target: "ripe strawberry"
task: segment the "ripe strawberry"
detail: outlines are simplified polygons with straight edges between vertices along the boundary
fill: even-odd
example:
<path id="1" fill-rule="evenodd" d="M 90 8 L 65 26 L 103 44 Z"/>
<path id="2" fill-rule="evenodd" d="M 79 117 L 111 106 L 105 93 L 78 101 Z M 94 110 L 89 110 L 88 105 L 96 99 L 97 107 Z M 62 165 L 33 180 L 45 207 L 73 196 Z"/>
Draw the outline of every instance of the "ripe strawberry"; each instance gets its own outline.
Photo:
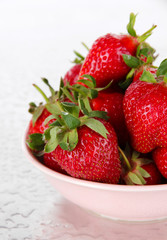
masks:
<path id="1" fill-rule="evenodd" d="M 119 144 L 123 146 L 125 146 L 128 141 L 129 138 L 128 133 L 125 122 L 125 119 L 123 111 L 123 101 L 124 95 L 122 92 L 114 91 L 111 88 L 110 91 L 101 91 L 98 93 L 98 97 L 91 100 L 91 104 L 92 110 L 96 110 L 103 111 L 107 112 L 107 114 L 110 118 L 109 117 L 109 121 L 114 128 L 116 132 L 118 139 Z"/>
<path id="2" fill-rule="evenodd" d="M 67 171 L 67 173 L 74 177 L 89 180 L 108 183 L 118 183 L 121 171 L 120 162 L 117 145 L 117 138 L 114 130 L 111 125 L 107 122 L 103 120 L 102 122 L 108 131 L 108 134 L 106 139 L 86 126 L 81 126 L 83 127 L 78 128 L 78 142 L 76 146 L 72 151 L 68 151 L 64 150 L 59 146 L 53 151 L 49 153 L 45 153 L 53 160 L 56 159 L 60 166 Z"/>
<path id="3" fill-rule="evenodd" d="M 82 66 L 82 64 L 76 64 L 71 68 L 70 69 L 65 75 L 63 81 L 65 86 L 67 83 L 68 81 L 70 85 L 72 85 L 76 84 L 79 78 L 79 73 Z"/>
<path id="4" fill-rule="evenodd" d="M 162 81 L 162 76 L 167 69 L 167 60 L 164 60 L 160 65 L 160 66 L 157 70 L 157 78 L 161 78 L 156 81 L 153 75 L 149 72 L 144 71 L 141 78 L 142 81 L 137 81 L 131 84 L 128 88 L 125 93 L 124 102 L 124 111 L 126 123 L 131 137 L 131 142 L 134 149 L 139 152 L 146 153 L 151 151 L 157 147 L 167 147 L 167 89 L 165 81 L 166 77 Z"/>
<path id="5" fill-rule="evenodd" d="M 127 145 L 124 153 L 121 149 L 119 149 L 121 154 L 122 160 L 122 171 L 121 178 L 124 183 L 128 185 L 151 185 L 158 184 L 162 183 L 162 176 L 158 170 L 155 164 L 152 160 L 148 158 L 148 156 L 135 151 L 131 152 L 133 151 L 128 147 Z"/>
<path id="6" fill-rule="evenodd" d="M 28 135 L 36 133 L 44 133 L 44 132 L 48 127 L 48 123 L 46 126 L 44 123 L 45 119 L 50 115 L 52 114 L 49 112 L 48 111 L 46 108 L 44 108 L 41 114 L 36 121 L 34 125 L 33 124 L 33 120 L 31 119 L 29 124 L 28 131 Z"/>
<path id="7" fill-rule="evenodd" d="M 88 74 L 95 78 L 97 83 L 97 87 L 103 87 L 107 85 L 112 79 L 114 83 L 125 79 L 126 76 L 130 70 L 130 67 L 124 62 L 123 55 L 137 56 L 136 55 L 137 48 L 141 42 L 147 38 L 154 27 L 152 28 L 140 37 L 137 36 L 135 31 L 133 28 L 136 16 L 133 14 L 130 15 L 130 21 L 127 28 L 129 35 L 117 35 L 109 33 L 97 39 L 93 44 L 82 66 L 79 76 L 80 79 L 84 77 L 81 75 Z"/>
<path id="8" fill-rule="evenodd" d="M 43 161 L 45 165 L 51 169 L 56 171 L 57 172 L 65 174 L 67 174 L 65 170 L 61 168 L 61 167 L 58 163 L 55 158 L 53 158 L 51 154 L 45 153 L 44 153 L 43 157 Z"/>
<path id="9" fill-rule="evenodd" d="M 153 159 L 155 162 L 159 170 L 163 176 L 167 179 L 167 147 L 163 147 L 165 148 L 158 148 L 153 151 Z"/>

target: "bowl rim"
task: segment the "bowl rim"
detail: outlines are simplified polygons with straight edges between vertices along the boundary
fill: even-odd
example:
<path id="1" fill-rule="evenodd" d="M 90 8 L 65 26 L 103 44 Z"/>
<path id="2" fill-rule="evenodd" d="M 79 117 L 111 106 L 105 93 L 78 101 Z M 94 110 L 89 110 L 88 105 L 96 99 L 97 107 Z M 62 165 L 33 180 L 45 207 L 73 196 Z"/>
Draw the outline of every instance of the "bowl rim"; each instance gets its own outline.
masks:
<path id="1" fill-rule="evenodd" d="M 39 161 L 33 154 L 26 143 L 26 135 L 28 134 L 24 134 L 24 136 L 22 140 L 22 149 L 26 157 L 30 160 L 32 164 L 36 167 L 42 172 L 49 176 L 65 182 L 72 183 L 72 184 L 90 188 L 94 189 L 105 190 L 123 192 L 143 192 L 162 191 L 167 190 L 167 184 L 150 185 L 140 186 L 123 185 L 119 184 L 112 184 L 96 182 L 81 179 L 75 178 L 71 176 L 63 174 L 49 168 Z"/>

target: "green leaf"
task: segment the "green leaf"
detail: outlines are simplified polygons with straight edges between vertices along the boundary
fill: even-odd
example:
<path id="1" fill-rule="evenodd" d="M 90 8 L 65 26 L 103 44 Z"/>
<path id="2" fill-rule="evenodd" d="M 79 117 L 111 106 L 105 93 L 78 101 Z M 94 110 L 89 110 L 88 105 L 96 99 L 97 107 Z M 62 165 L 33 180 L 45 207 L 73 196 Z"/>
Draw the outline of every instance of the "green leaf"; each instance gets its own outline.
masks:
<path id="1" fill-rule="evenodd" d="M 140 61 L 139 59 L 133 56 L 125 54 L 121 55 L 123 56 L 123 59 L 126 64 L 127 65 L 131 68 L 135 68 L 139 67 L 141 62 Z"/>
<path id="2" fill-rule="evenodd" d="M 65 87 L 61 88 L 61 89 L 66 97 L 71 101 L 74 102 L 75 101 L 73 97 L 70 93 L 68 89 Z"/>
<path id="3" fill-rule="evenodd" d="M 162 75 L 166 75 L 167 73 L 167 59 L 164 59 L 161 63 L 157 70 L 156 75 L 158 76 Z"/>
<path id="4" fill-rule="evenodd" d="M 94 86 L 93 82 L 85 79 L 81 79 L 76 82 L 80 82 L 84 84 L 90 88 L 94 88 Z"/>
<path id="5" fill-rule="evenodd" d="M 62 112 L 61 115 L 64 120 L 66 125 L 69 129 L 73 129 L 79 127 L 81 123 L 80 120 L 69 113 L 65 112 Z"/>
<path id="6" fill-rule="evenodd" d="M 83 100 L 85 107 L 89 113 L 90 112 L 92 111 L 88 97 L 84 97 Z"/>
<path id="7" fill-rule="evenodd" d="M 45 105 L 47 110 L 55 117 L 57 118 L 57 116 L 61 114 L 61 111 L 58 105 L 56 104 L 58 103 L 51 104 L 53 103 L 49 103 Z"/>
<path id="8" fill-rule="evenodd" d="M 44 110 L 45 106 L 44 105 L 40 105 L 40 106 L 36 108 L 35 112 L 33 114 L 32 121 L 34 127 L 35 123 L 41 115 Z"/>
<path id="9" fill-rule="evenodd" d="M 59 144 L 60 147 L 64 150 L 69 150 L 69 145 L 68 140 L 69 136 L 69 132 L 66 132 L 64 135 L 64 136 L 62 140 Z"/>
<path id="10" fill-rule="evenodd" d="M 88 115 L 89 112 L 88 111 L 85 106 L 84 102 L 82 98 L 78 98 L 78 103 L 81 110 L 84 115 Z"/>
<path id="11" fill-rule="evenodd" d="M 76 117 L 78 118 L 80 109 L 79 108 L 76 104 L 67 102 L 63 102 L 61 103 L 63 106 L 64 110 L 70 113 Z"/>
<path id="12" fill-rule="evenodd" d="M 107 136 L 108 132 L 104 125 L 99 121 L 93 118 L 88 118 L 90 119 L 86 119 L 84 122 L 84 126 L 85 125 L 94 131 L 98 133 L 102 136 L 107 139 Z"/>
<path id="13" fill-rule="evenodd" d="M 156 81 L 153 75 L 152 73 L 151 75 L 151 72 L 144 70 L 140 78 L 140 80 L 145 82 L 156 83 Z"/>
<path id="14" fill-rule="evenodd" d="M 48 128 L 44 131 L 44 136 L 46 141 L 48 141 L 50 138 L 50 131 L 53 127 L 52 126 Z"/>
<path id="15" fill-rule="evenodd" d="M 81 78 L 82 78 L 86 79 L 85 78 L 89 80 L 93 83 L 93 87 L 95 88 L 96 86 L 96 82 L 93 76 L 86 74 L 82 75 Z M 79 79 L 79 81 L 80 81 L 80 80 Z"/>
<path id="16" fill-rule="evenodd" d="M 76 92 L 82 96 L 85 97 L 88 95 L 89 91 L 89 89 L 79 84 L 76 84 L 72 86 L 72 91 L 75 93 Z"/>
<path id="17" fill-rule="evenodd" d="M 91 117 L 95 117 L 107 120 L 110 118 L 107 114 L 108 114 L 108 113 L 104 111 L 100 111 L 96 110 L 98 111 L 92 111 L 88 113 L 88 116 Z"/>
<path id="18" fill-rule="evenodd" d="M 89 95 L 90 99 L 92 99 L 97 98 L 98 94 L 98 91 L 94 89 L 90 89 L 90 94 Z"/>
<path id="19" fill-rule="evenodd" d="M 45 119 L 44 124 L 44 125 L 48 124 L 48 122 L 56 118 L 54 117 L 56 116 L 50 115 Z"/>
<path id="20" fill-rule="evenodd" d="M 138 16 L 133 13 L 130 14 L 130 19 L 128 25 L 127 26 L 127 30 L 130 35 L 134 37 L 136 37 L 136 35 L 137 37 L 136 32 L 134 28 L 136 17 L 136 16 Z"/>
<path id="21" fill-rule="evenodd" d="M 60 138 L 64 137 L 60 134 L 60 130 L 59 127 L 53 127 L 55 128 L 51 128 L 50 133 L 50 138 L 46 145 L 45 146 L 44 150 L 48 153 L 54 151 L 59 144 L 62 139 Z"/>
<path id="22" fill-rule="evenodd" d="M 69 150 L 71 151 L 75 148 L 78 143 L 78 133 L 77 129 L 72 129 L 69 133 L 69 145 L 70 149 Z"/>
<path id="23" fill-rule="evenodd" d="M 150 176 L 150 175 L 146 170 L 141 167 L 139 167 L 137 168 L 140 173 L 142 177 L 147 178 L 151 177 Z"/>
<path id="24" fill-rule="evenodd" d="M 62 126 L 58 120 L 55 121 L 48 125 L 53 127 L 56 126 Z"/>
<path id="25" fill-rule="evenodd" d="M 27 141 L 26 141 L 28 145 L 32 150 L 41 151 L 44 149 L 44 145 L 45 143 L 43 138 L 43 134 L 38 133 L 34 133 L 34 134 L 29 135 Z"/>
<path id="26" fill-rule="evenodd" d="M 129 171 L 128 176 L 133 183 L 139 185 L 143 185 L 142 181 L 141 180 L 135 173 L 131 172 L 130 173 Z"/>

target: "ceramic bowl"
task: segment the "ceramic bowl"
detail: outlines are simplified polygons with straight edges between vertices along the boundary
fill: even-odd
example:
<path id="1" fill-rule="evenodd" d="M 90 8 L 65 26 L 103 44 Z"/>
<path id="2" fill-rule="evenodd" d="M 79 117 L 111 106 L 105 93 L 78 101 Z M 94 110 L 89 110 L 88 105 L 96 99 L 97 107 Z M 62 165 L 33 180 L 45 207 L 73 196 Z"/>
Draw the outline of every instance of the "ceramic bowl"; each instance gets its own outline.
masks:
<path id="1" fill-rule="evenodd" d="M 67 199 L 85 209 L 95 213 L 101 216 L 109 218 L 114 220 L 131 221 L 148 221 L 161 220 L 167 218 L 167 184 L 147 186 L 133 186 L 110 184 L 100 183 L 78 179 L 59 173 L 50 169 L 44 165 L 36 158 L 34 156 L 28 148 L 26 144 L 24 138 L 23 145 L 23 149 L 27 157 L 33 164 L 36 167 L 41 171 L 52 185 L 58 191 Z"/>

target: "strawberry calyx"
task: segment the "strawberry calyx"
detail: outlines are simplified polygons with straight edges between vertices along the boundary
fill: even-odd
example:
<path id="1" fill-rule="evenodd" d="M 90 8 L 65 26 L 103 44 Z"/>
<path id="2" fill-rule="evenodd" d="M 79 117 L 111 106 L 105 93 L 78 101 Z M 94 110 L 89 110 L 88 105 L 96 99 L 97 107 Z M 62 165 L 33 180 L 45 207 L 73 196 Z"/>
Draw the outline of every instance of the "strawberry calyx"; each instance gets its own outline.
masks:
<path id="1" fill-rule="evenodd" d="M 34 102 L 29 103 L 29 110 L 28 110 L 32 115 L 33 113 L 32 120 L 33 126 L 34 126 L 36 122 L 41 115 L 45 108 L 45 107 L 46 106 L 44 105 L 50 102 L 54 102 L 57 98 L 57 93 L 52 87 L 49 83 L 49 81 L 45 78 L 41 78 L 44 83 L 48 86 L 51 93 L 51 97 L 48 98 L 41 88 L 35 84 L 33 84 L 33 85 L 39 93 L 43 96 L 44 100 L 45 100 L 45 104 L 42 102 L 37 106 Z"/>
<path id="2" fill-rule="evenodd" d="M 123 150 L 119 148 L 121 161 L 122 161 L 122 178 L 126 185 L 145 185 L 146 183 L 145 177 L 146 179 L 150 177 L 150 174 L 142 167 L 152 162 L 153 161 L 149 159 L 144 157 L 141 157 L 141 153 L 135 151 L 131 152 L 129 145 L 127 145 L 124 152 Z"/>
<path id="3" fill-rule="evenodd" d="M 76 146 L 78 142 L 78 134 L 77 129 L 84 125 L 96 132 L 105 138 L 107 138 L 108 131 L 103 124 L 99 119 L 108 120 L 107 112 L 101 111 L 93 111 L 90 106 L 88 96 L 94 97 L 94 93 L 91 93 L 92 90 L 97 91 L 102 89 L 97 90 L 93 89 L 96 85 L 95 80 L 90 77 L 90 81 L 88 85 L 92 88 L 87 88 L 79 84 L 76 86 L 78 91 L 74 91 L 73 87 L 68 85 L 64 86 L 61 78 L 60 84 L 60 88 L 54 101 L 47 101 L 44 106 L 51 114 L 45 119 L 44 124 L 48 124 L 52 119 L 57 119 L 50 124 L 43 134 L 31 134 L 26 142 L 31 149 L 41 151 L 36 154 L 40 155 L 46 152 L 48 153 L 53 151 L 58 145 L 64 150 L 72 151 Z M 64 101 L 64 99 L 71 100 L 69 101 Z M 37 89 L 40 90 L 38 86 Z M 70 88 L 72 88 L 72 92 Z"/>
<path id="4" fill-rule="evenodd" d="M 164 59 L 160 64 L 160 65 L 157 69 L 156 73 L 156 77 L 150 72 L 144 69 L 144 70 L 140 78 L 140 80 L 145 82 L 154 83 L 164 82 L 166 86 L 167 82 L 167 59 Z"/>
<path id="5" fill-rule="evenodd" d="M 112 82 L 112 81 L 106 86 L 102 88 L 97 88 L 96 85 L 96 80 L 90 75 L 89 75 L 86 74 L 81 76 L 81 80 L 80 78 L 77 82 L 78 83 L 71 86 L 67 81 L 67 84 L 64 86 L 63 80 L 62 82 L 61 80 L 59 94 L 59 98 L 64 97 L 68 98 L 70 101 L 75 103 L 79 105 L 82 113 L 88 115 L 88 113 L 92 112 L 92 110 L 90 104 L 90 99 L 93 99 L 97 97 L 98 96 L 98 92 L 101 91 L 105 90 L 111 86 Z M 96 113 L 98 112 L 97 110 Z"/>
<path id="6" fill-rule="evenodd" d="M 127 75 L 125 81 L 119 83 L 119 85 L 122 89 L 126 89 L 131 83 L 133 79 L 134 74 L 136 71 L 138 69 L 145 66 L 150 67 L 154 67 L 152 64 L 154 60 L 155 60 L 157 56 L 154 56 L 155 50 L 148 44 L 144 42 L 137 47 L 136 56 L 133 56 L 125 54 L 121 55 L 123 56 L 124 63 L 125 61 L 126 65 L 128 65 L 131 69 Z"/>
<path id="7" fill-rule="evenodd" d="M 154 48 L 153 48 L 147 43 L 145 41 L 152 33 L 153 29 L 157 28 L 156 27 L 156 25 L 153 25 L 150 29 L 140 36 L 137 35 L 135 30 L 134 28 L 136 17 L 136 16 L 138 16 L 133 13 L 131 13 L 129 22 L 127 26 L 127 30 L 130 35 L 136 39 L 139 44 L 138 44 L 136 52 L 136 56 L 125 54 L 122 55 L 123 59 L 127 66 L 131 68 L 131 69 L 127 75 L 125 81 L 119 83 L 119 86 L 123 89 L 125 90 L 131 83 L 132 81 L 132 79 L 137 68 L 138 69 L 144 65 L 152 65 L 153 61 L 155 60 L 157 56 L 154 56 L 155 50 Z"/>

